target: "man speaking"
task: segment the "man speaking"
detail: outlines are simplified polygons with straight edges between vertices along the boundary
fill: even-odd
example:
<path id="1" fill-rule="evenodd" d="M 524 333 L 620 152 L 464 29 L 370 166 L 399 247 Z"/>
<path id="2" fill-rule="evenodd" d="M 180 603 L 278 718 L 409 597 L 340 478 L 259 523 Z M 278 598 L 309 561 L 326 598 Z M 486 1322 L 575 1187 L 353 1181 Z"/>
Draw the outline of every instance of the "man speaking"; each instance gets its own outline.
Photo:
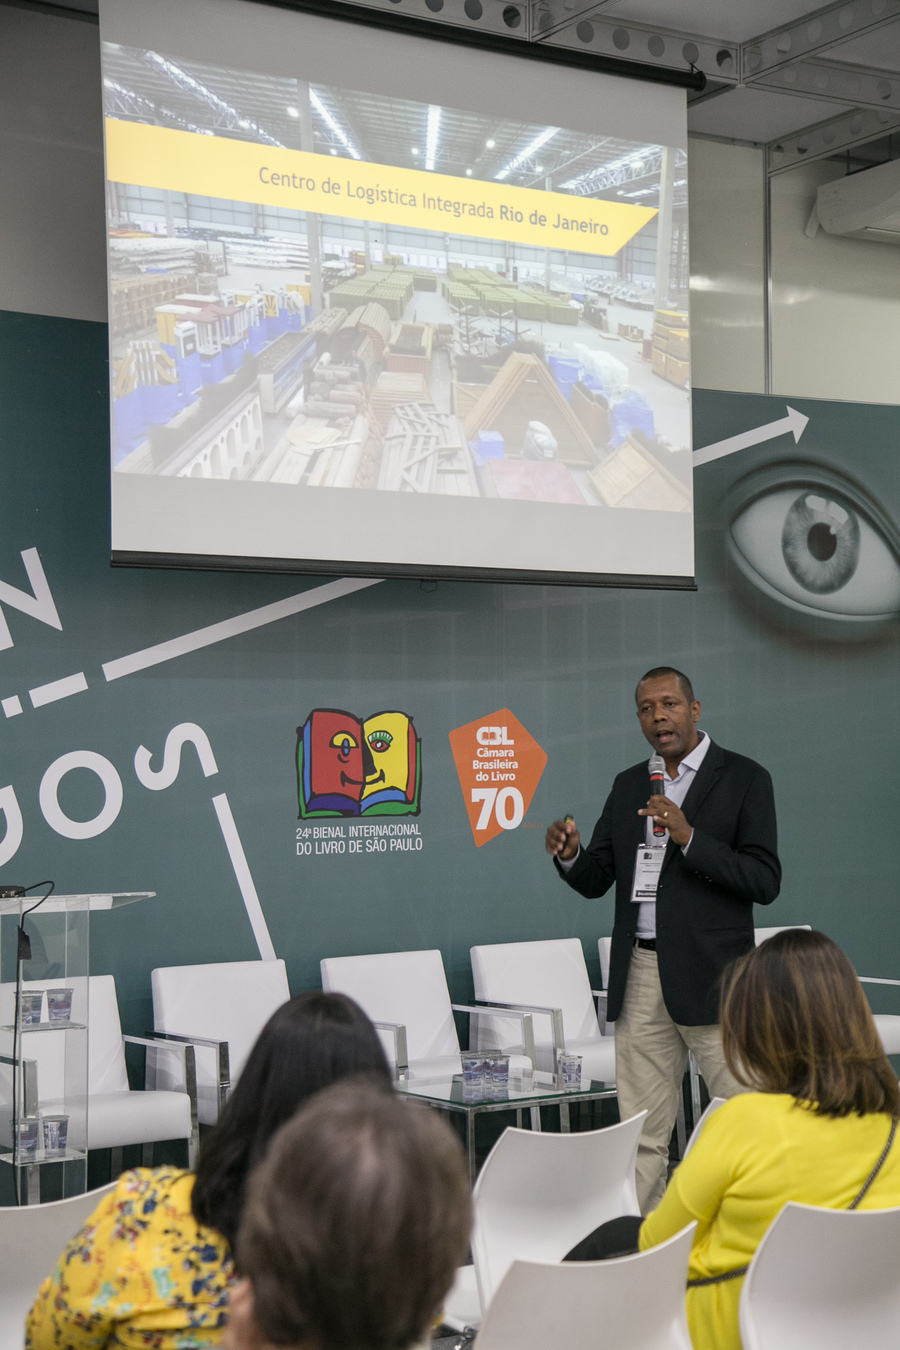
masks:
<path id="1" fill-rule="evenodd" d="M 668 1149 L 688 1053 L 692 1050 L 712 1095 L 730 1096 L 741 1090 L 724 1063 L 718 1024 L 718 979 L 728 963 L 754 945 L 753 903 L 769 904 L 777 897 L 781 879 L 772 784 L 768 772 L 752 760 L 718 747 L 697 725 L 701 708 L 685 675 L 670 667 L 657 667 L 643 676 L 636 689 L 637 713 L 644 736 L 665 764 L 652 789 L 647 760 L 619 773 L 586 848 L 571 817 L 555 822 L 546 833 L 546 847 L 565 881 L 586 898 L 602 897 L 615 881 L 616 895 L 607 1013 L 615 1025 L 617 1091 L 622 1119 L 648 1110 L 637 1158 L 637 1189 L 642 1213 L 656 1207 L 666 1185 Z"/>

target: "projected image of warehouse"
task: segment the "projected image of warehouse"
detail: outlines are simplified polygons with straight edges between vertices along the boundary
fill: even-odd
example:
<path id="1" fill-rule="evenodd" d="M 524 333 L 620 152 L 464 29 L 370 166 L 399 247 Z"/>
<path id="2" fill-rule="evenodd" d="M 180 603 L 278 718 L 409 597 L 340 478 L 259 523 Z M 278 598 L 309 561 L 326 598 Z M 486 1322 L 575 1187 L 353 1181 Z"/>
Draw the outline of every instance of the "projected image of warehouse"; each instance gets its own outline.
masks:
<path id="1" fill-rule="evenodd" d="M 683 150 L 328 85 L 206 64 L 104 42 L 110 267 L 113 460 L 118 473 L 591 506 L 599 510 L 691 511 L 686 168 Z"/>

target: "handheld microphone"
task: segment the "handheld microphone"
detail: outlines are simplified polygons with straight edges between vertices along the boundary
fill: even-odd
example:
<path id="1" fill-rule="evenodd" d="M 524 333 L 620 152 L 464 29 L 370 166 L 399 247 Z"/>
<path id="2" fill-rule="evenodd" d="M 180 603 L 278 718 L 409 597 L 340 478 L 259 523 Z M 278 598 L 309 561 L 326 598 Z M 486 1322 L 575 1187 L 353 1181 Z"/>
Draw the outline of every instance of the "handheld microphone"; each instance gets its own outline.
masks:
<path id="1" fill-rule="evenodd" d="M 654 754 L 649 758 L 648 765 L 651 795 L 664 795 L 664 786 L 665 764 L 663 757 L 658 754 Z M 657 838 L 667 833 L 664 826 L 654 821 L 652 834 Z"/>

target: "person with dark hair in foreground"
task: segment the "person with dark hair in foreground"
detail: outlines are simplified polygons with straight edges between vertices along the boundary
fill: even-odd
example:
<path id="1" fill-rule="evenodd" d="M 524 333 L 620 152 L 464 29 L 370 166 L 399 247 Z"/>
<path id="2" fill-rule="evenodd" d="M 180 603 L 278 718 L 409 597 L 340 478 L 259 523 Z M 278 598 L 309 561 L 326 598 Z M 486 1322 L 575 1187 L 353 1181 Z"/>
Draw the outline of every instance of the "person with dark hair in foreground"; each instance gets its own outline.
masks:
<path id="1" fill-rule="evenodd" d="M 894 1140 L 900 1106 L 898 1079 L 884 1053 L 865 995 L 849 961 L 835 944 L 821 933 L 789 928 L 735 962 L 723 981 L 721 1023 L 725 1058 L 734 1075 L 750 1091 L 725 1102 L 708 1119 L 689 1153 L 674 1173 L 659 1207 L 643 1221 L 632 1219 L 641 1251 L 660 1244 L 695 1220 L 697 1224 L 689 1266 L 687 1313 L 694 1350 L 740 1350 L 739 1304 L 744 1274 L 767 1229 L 788 1201 L 839 1209 L 880 1209 L 900 1205 L 900 1143 Z M 626 1218 L 606 1236 L 602 1228 L 593 1235 L 593 1253 L 575 1249 L 569 1258 L 624 1254 Z"/>
<path id="2" fill-rule="evenodd" d="M 241 1217 L 247 1179 L 278 1129 L 307 1098 L 340 1079 L 365 1073 L 389 1090 L 392 1077 L 376 1031 L 360 1007 L 344 995 L 310 991 L 284 1003 L 266 1023 L 215 1128 L 202 1144 L 196 1176 L 178 1168 L 138 1169 L 125 1173 L 61 1256 L 51 1276 L 43 1284 L 26 1323 L 26 1345 L 32 1350 L 97 1350 L 101 1347 L 142 1345 L 157 1350 L 221 1344 L 229 1287 L 236 1279 L 231 1252 Z"/>
<path id="3" fill-rule="evenodd" d="M 314 1350 L 404 1350 L 426 1340 L 459 1264 L 466 1258 L 471 1220 L 471 1198 L 461 1146 L 446 1123 L 426 1107 L 404 1101 L 369 1084 L 347 1081 L 315 1096 L 278 1134 L 251 1180 L 235 1251 L 242 1279 L 232 1288 L 229 1320 L 223 1344 L 227 1350 L 269 1350 L 274 1347 Z"/>
<path id="4" fill-rule="evenodd" d="M 622 1119 L 647 1109 L 637 1160 L 637 1190 L 642 1213 L 658 1204 L 665 1188 L 668 1153 L 688 1052 L 693 1052 L 712 1094 L 728 1097 L 740 1090 L 724 1061 L 717 1019 L 717 980 L 729 962 L 754 946 L 753 904 L 771 904 L 780 888 L 774 797 L 769 773 L 754 761 L 719 747 L 697 725 L 701 710 L 688 677 L 670 665 L 651 668 L 636 685 L 636 710 L 642 733 L 664 765 L 663 790 L 652 793 L 646 759 L 618 775 L 588 844 L 584 847 L 572 816 L 555 822 L 547 831 L 546 846 L 561 877 L 585 898 L 596 898 L 616 887 L 606 1020 L 615 1023 L 616 1085 Z"/>

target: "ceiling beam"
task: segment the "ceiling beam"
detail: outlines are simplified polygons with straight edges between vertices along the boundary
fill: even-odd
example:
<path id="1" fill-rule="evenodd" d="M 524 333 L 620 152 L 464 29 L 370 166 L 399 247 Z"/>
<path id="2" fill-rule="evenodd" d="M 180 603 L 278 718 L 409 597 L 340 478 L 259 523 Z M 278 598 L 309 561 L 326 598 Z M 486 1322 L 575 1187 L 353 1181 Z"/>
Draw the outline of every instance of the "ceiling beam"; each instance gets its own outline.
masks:
<path id="1" fill-rule="evenodd" d="M 751 84 L 774 71 L 828 50 L 838 45 L 894 22 L 900 17 L 900 0 L 836 0 L 836 2 L 794 21 L 772 30 L 742 45 L 742 79 L 745 84 Z"/>
<path id="2" fill-rule="evenodd" d="M 544 45 L 587 51 L 672 69 L 699 69 L 712 79 L 736 85 L 740 72 L 740 45 L 686 32 L 619 20 L 596 13 L 592 17 L 575 19 L 551 31 L 537 34 L 538 40 Z"/>
<path id="3" fill-rule="evenodd" d="M 886 135 L 900 127 L 900 111 L 865 109 L 853 109 L 769 143 L 766 147 L 766 170 L 770 177 L 791 170 L 801 163 L 833 156 Z"/>
<path id="4" fill-rule="evenodd" d="M 444 26 L 460 27 L 497 34 L 527 42 L 530 34 L 529 0 L 404 0 L 400 3 L 392 3 L 388 0 L 351 0 L 355 7 L 375 10 Z M 283 7 L 292 8 L 290 0 L 279 0 Z"/>
<path id="5" fill-rule="evenodd" d="M 616 0 L 530 0 L 531 26 L 531 36 L 533 40 L 542 40 L 582 19 L 590 19 L 618 1 Z"/>
<path id="6" fill-rule="evenodd" d="M 803 96 L 824 101 L 832 101 L 855 107 L 900 110 L 900 76 L 892 72 L 828 60 L 811 59 L 797 62 L 789 66 L 774 70 L 767 75 L 753 81 L 750 87 Z"/>

